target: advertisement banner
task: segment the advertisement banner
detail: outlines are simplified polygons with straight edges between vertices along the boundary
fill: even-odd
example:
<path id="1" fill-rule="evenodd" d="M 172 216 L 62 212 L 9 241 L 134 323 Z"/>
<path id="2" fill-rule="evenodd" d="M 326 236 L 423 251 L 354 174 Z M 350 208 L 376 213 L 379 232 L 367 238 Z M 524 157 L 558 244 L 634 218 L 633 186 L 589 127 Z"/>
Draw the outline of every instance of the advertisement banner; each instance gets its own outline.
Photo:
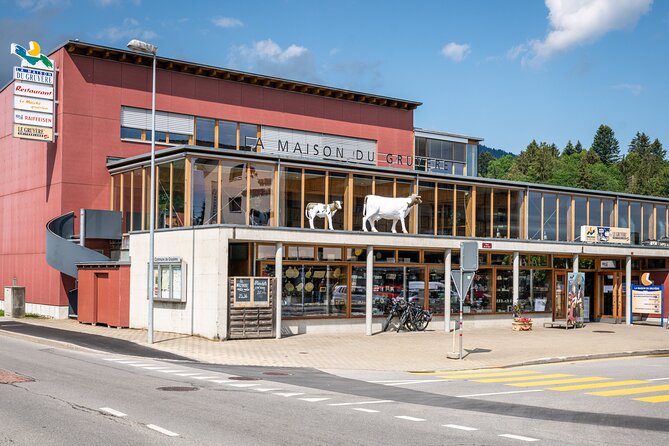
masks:
<path id="1" fill-rule="evenodd" d="M 660 314 L 662 309 L 663 285 L 655 286 L 632 285 L 632 313 L 647 314 Z"/>
<path id="2" fill-rule="evenodd" d="M 50 85 L 54 85 L 54 73 L 50 71 L 18 67 L 15 66 L 14 69 L 13 79 L 16 80 Z"/>
<path id="3" fill-rule="evenodd" d="M 24 96 L 31 97 L 48 100 L 54 100 L 54 88 L 51 86 L 16 81 L 14 84 L 14 94 L 17 96 Z"/>
<path id="4" fill-rule="evenodd" d="M 13 136 L 18 138 L 35 140 L 42 141 L 53 141 L 53 131 L 51 128 L 30 126 L 26 125 L 18 124 L 14 124 Z"/>
<path id="5" fill-rule="evenodd" d="M 53 113 L 53 101 L 34 98 L 18 96 L 14 96 L 14 108 L 18 110 L 32 111 L 36 112 L 47 113 Z"/>
<path id="6" fill-rule="evenodd" d="M 580 272 L 578 273 L 569 272 L 568 275 L 567 311 L 567 325 L 571 324 L 577 326 L 582 326 L 584 321 L 584 297 L 585 277 L 585 273 Z"/>
<path id="7" fill-rule="evenodd" d="M 630 232 L 629 228 L 606 227 L 600 226 L 593 226 L 583 225 L 581 228 L 581 236 L 580 238 L 582 242 L 608 244 L 631 244 Z"/>
<path id="8" fill-rule="evenodd" d="M 53 128 L 54 118 L 52 114 L 31 112 L 30 111 L 14 110 L 14 123 L 17 124 L 33 125 Z"/>

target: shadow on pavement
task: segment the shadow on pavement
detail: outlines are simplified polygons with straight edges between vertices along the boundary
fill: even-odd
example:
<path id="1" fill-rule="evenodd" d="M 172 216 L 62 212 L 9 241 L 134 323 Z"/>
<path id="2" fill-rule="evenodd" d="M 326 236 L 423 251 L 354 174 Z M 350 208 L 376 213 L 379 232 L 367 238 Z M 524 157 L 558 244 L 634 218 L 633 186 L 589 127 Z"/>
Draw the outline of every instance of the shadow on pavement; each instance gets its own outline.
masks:
<path id="1" fill-rule="evenodd" d="M 78 346 L 114 354 L 118 354 L 158 359 L 173 360 L 191 360 L 185 357 L 139 345 L 133 342 L 91 334 L 53 328 L 23 323 L 15 321 L 0 321 L 0 329 L 8 332 L 26 335 L 62 342 L 73 344 Z"/>

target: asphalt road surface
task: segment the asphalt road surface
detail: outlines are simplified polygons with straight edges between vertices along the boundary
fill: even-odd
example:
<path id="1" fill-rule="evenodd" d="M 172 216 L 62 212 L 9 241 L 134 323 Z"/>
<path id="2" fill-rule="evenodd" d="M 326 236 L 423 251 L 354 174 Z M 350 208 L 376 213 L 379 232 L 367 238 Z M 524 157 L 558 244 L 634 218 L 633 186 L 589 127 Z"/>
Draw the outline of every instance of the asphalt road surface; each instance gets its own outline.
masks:
<path id="1" fill-rule="evenodd" d="M 382 444 L 387 445 L 496 445 L 534 443 L 552 444 L 665 445 L 669 432 L 669 357 L 643 357 L 570 363 L 485 371 L 411 373 L 217 366 L 180 360 L 157 359 L 113 353 L 99 353 L 53 348 L 0 334 L 0 384 L 0 415 L 0 444 L 31 445 L 121 444 L 276 445 Z"/>

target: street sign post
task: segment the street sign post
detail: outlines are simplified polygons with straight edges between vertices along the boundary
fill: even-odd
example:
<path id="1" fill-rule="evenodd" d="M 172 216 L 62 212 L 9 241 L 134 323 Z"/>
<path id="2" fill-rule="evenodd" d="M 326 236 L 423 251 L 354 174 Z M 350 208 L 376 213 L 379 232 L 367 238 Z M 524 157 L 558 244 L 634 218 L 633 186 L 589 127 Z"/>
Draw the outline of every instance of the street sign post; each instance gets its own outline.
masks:
<path id="1" fill-rule="evenodd" d="M 460 252 L 460 270 L 451 271 L 451 276 L 459 298 L 459 349 L 458 359 L 463 360 L 463 301 L 474 279 L 475 273 L 478 269 L 478 242 L 462 242 Z M 456 357 L 454 351 L 452 357 Z"/>

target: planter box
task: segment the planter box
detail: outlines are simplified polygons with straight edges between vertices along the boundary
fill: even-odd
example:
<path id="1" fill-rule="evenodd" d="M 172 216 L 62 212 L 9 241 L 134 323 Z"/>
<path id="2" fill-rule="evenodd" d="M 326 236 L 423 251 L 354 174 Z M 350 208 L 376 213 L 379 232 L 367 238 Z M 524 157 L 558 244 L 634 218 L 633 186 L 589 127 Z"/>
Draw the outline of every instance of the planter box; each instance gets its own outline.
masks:
<path id="1" fill-rule="evenodd" d="M 513 321 L 512 323 L 512 327 L 513 331 L 528 331 L 532 330 L 532 322 L 525 322 Z"/>

